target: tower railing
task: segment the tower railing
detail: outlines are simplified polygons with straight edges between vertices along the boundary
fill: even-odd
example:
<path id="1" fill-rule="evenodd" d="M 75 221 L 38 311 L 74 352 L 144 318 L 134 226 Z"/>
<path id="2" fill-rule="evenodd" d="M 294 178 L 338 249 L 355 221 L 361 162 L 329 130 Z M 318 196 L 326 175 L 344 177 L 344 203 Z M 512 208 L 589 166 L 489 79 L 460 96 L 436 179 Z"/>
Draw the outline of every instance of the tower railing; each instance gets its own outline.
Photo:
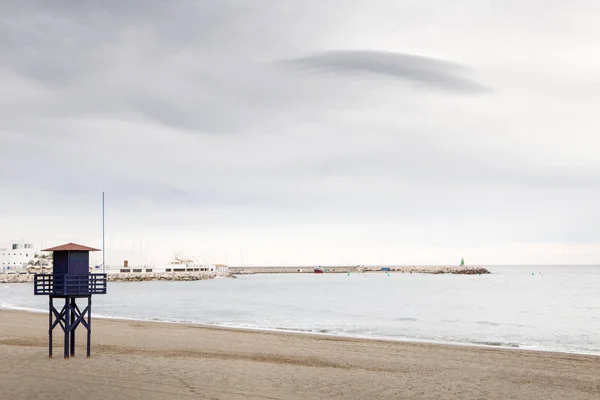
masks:
<path id="1" fill-rule="evenodd" d="M 56 274 L 34 274 L 34 295 L 70 296 L 76 296 L 98 294 L 106 294 L 107 278 L 107 274 L 103 273 L 95 273 L 82 275 Z"/>

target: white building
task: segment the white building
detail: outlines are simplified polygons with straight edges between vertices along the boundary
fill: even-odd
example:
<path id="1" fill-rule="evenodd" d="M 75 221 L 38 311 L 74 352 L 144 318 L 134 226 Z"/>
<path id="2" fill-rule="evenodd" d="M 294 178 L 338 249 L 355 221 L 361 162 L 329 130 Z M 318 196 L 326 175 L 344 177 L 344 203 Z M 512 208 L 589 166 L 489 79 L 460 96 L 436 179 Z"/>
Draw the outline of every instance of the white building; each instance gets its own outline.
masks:
<path id="1" fill-rule="evenodd" d="M 169 262 L 169 265 L 180 266 L 189 267 L 193 265 L 194 265 L 194 260 L 177 257 L 175 258 Z"/>
<path id="2" fill-rule="evenodd" d="M 202 263 L 197 259 L 188 259 L 184 258 L 177 254 L 168 264 L 168 266 L 163 270 L 166 272 L 207 272 L 228 273 L 228 266 L 221 264 L 210 264 Z M 164 268 L 157 268 L 157 270 L 161 270 Z"/>
<path id="3" fill-rule="evenodd" d="M 228 266 L 221 264 L 216 264 L 215 267 L 216 271 L 219 272 L 223 272 L 227 273 L 229 270 L 228 271 Z"/>
<path id="4" fill-rule="evenodd" d="M 28 262 L 34 259 L 36 252 L 34 245 L 25 241 L 11 241 L 8 245 L 0 246 L 0 272 L 5 272 L 19 269 L 23 269 L 27 267 Z"/>

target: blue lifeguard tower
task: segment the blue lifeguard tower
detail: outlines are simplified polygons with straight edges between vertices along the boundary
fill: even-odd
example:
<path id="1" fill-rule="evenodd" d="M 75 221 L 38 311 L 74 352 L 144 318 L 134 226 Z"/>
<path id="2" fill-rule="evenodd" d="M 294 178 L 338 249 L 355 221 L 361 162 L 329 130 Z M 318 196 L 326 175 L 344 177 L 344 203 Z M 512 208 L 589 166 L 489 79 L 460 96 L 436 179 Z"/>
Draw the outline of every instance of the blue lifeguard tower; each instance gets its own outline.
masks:
<path id="1" fill-rule="evenodd" d="M 34 295 L 49 295 L 49 357 L 52 358 L 53 341 L 53 330 L 59 324 L 64 333 L 64 355 L 65 359 L 75 355 L 75 330 L 81 324 L 87 329 L 87 357 L 90 357 L 91 321 L 91 298 L 93 294 L 106 294 L 107 280 L 105 273 L 89 273 L 89 251 L 100 251 L 93 248 L 72 243 L 42 250 L 43 251 L 53 252 L 53 274 L 34 274 Z M 79 298 L 87 299 L 87 306 L 81 311 L 75 301 Z M 64 305 L 60 311 L 54 306 L 54 299 L 64 299 Z"/>

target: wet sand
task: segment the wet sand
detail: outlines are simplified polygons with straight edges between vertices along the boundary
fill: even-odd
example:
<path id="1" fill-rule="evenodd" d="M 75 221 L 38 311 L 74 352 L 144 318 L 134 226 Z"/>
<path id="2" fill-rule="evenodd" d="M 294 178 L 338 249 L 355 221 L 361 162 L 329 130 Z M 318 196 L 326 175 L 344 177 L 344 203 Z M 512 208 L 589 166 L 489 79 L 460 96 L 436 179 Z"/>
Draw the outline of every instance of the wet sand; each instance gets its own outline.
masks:
<path id="1" fill-rule="evenodd" d="M 78 337 L 76 357 L 65 361 L 62 356 L 62 335 L 55 331 L 54 359 L 47 357 L 47 315 L 12 311 L 0 311 L 0 398 L 9 400 L 52 398 L 93 400 L 106 399 L 377 399 L 600 399 L 600 357 L 503 349 L 349 339 L 323 336 L 234 330 L 179 324 L 154 323 L 93 319 L 92 358 L 86 359 L 83 327 Z"/>

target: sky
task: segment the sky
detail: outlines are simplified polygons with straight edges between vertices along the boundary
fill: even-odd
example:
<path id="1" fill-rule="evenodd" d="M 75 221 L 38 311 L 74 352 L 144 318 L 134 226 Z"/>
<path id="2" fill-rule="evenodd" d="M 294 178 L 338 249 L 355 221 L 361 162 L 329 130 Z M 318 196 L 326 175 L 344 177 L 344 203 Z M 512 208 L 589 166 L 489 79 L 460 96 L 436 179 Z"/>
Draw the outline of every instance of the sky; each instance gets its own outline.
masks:
<path id="1" fill-rule="evenodd" d="M 600 160 L 597 156 L 600 90 L 600 3 L 596 1 L 518 0 L 367 0 L 220 0 L 42 1 L 0 2 L 0 242 L 23 238 L 45 247 L 71 242 L 102 247 L 102 191 L 105 195 L 106 264 L 165 263 L 176 254 L 229 265 L 458 264 L 463 256 L 467 264 L 600 264 Z"/>

